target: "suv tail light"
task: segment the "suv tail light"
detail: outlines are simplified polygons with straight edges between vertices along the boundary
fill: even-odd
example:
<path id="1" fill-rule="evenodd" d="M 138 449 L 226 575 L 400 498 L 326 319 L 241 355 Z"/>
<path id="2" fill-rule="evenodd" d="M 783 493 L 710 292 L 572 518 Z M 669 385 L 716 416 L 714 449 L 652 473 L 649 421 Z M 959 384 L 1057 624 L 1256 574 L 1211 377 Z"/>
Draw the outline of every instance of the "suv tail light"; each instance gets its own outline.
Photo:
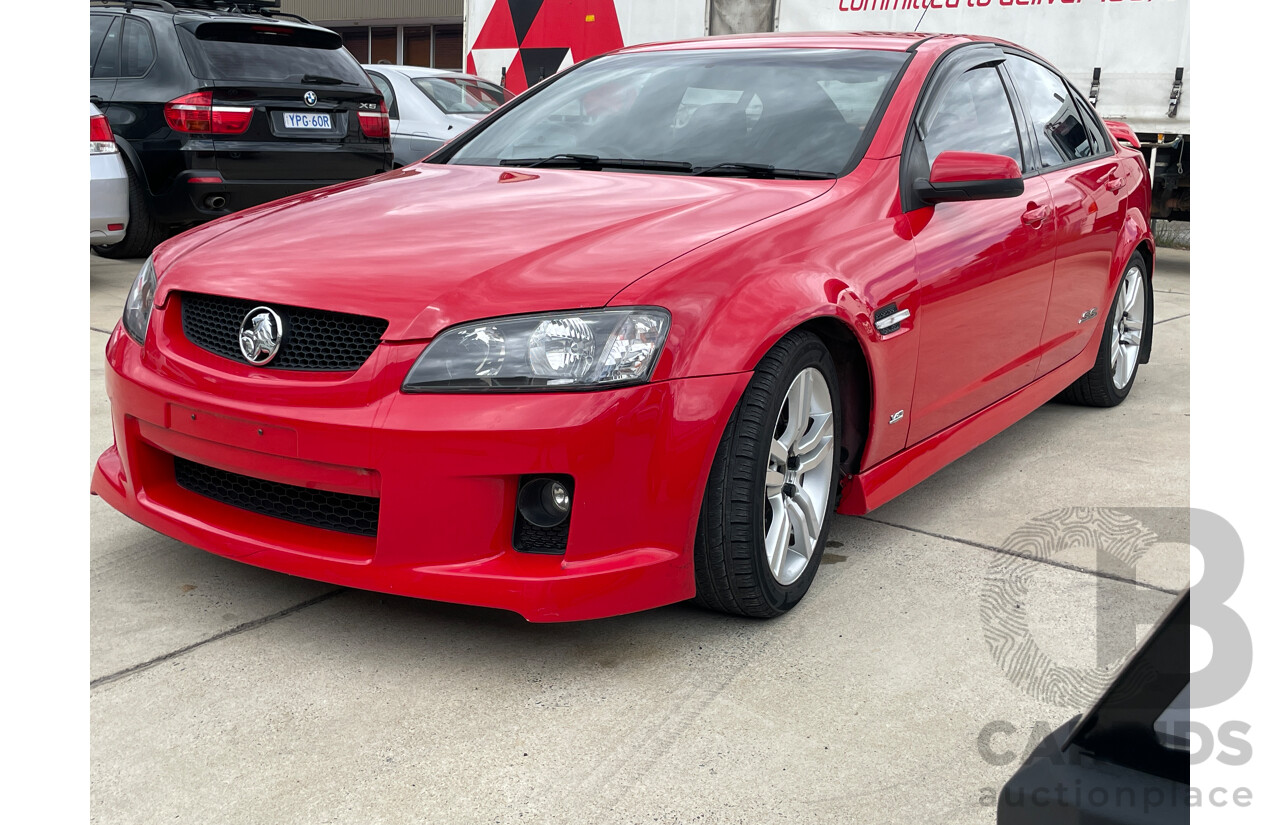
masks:
<path id="1" fill-rule="evenodd" d="M 115 153 L 119 151 L 115 143 L 112 131 L 105 115 L 91 115 L 90 122 L 90 155 Z"/>
<path id="2" fill-rule="evenodd" d="M 212 102 L 212 92 L 204 91 L 185 95 L 167 103 L 164 108 L 165 119 L 171 128 L 180 132 L 202 134 L 240 134 L 248 130 L 253 114 L 253 107 L 214 106 Z"/>
<path id="3" fill-rule="evenodd" d="M 365 111 L 359 111 L 358 116 L 362 132 L 368 137 L 381 139 L 390 137 L 389 116 L 385 101 L 379 101 L 379 112 Z"/>

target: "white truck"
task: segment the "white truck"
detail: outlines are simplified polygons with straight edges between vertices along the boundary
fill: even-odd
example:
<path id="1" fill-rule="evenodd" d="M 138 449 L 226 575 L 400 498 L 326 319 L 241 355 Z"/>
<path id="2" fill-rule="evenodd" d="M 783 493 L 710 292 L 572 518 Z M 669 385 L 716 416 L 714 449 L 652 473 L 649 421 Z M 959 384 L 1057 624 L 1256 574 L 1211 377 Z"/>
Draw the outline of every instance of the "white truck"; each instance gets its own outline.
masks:
<path id="1" fill-rule="evenodd" d="M 911 31 L 985 35 L 1008 40 L 1035 51 L 1057 66 L 1094 104 L 1104 118 L 1125 121 L 1134 129 L 1148 158 L 1153 184 L 1153 218 L 1190 220 L 1190 0 L 465 0 L 464 34 L 469 69 L 518 91 L 590 56 L 622 46 L 655 41 L 759 31 Z"/>

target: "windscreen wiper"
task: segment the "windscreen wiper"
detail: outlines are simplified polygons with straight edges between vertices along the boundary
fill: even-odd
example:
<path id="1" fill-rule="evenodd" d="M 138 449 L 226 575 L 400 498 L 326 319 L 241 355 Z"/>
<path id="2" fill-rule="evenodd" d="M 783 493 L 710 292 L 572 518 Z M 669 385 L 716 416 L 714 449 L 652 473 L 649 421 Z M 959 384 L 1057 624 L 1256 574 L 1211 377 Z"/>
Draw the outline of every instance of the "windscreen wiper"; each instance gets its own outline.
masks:
<path id="1" fill-rule="evenodd" d="M 600 158 L 594 155 L 571 153 L 562 153 L 541 158 L 512 158 L 500 160 L 499 165 L 531 168 L 538 167 L 562 167 L 596 171 L 607 169 L 628 169 L 688 173 L 693 171 L 692 165 L 687 162 L 624 158 Z"/>
<path id="2" fill-rule="evenodd" d="M 778 179 L 782 178 L 809 180 L 834 179 L 836 175 L 829 173 L 795 169 L 779 169 L 767 164 L 739 162 L 726 162 L 703 168 L 692 173 L 696 176 L 711 176 L 744 177 L 758 179 Z"/>
<path id="3" fill-rule="evenodd" d="M 304 74 L 300 82 L 309 84 L 332 85 L 359 85 L 353 82 L 330 76 L 313 74 Z"/>

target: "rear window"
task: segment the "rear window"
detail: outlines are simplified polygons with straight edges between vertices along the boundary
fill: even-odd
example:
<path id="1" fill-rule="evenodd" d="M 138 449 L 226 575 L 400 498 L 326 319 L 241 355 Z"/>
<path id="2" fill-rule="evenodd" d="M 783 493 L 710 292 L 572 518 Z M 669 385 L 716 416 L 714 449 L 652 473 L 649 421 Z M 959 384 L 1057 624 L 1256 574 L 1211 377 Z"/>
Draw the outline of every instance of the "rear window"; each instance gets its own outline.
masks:
<path id="1" fill-rule="evenodd" d="M 183 44 L 193 71 L 199 78 L 212 80 L 291 82 L 305 84 L 370 86 L 369 80 L 354 58 L 345 50 L 340 36 L 327 30 L 270 24 L 210 22 L 181 27 Z"/>
<path id="2" fill-rule="evenodd" d="M 416 77 L 411 80 L 422 91 L 446 114 L 481 114 L 489 112 L 501 105 L 507 99 L 502 89 L 493 85 L 459 78 L 439 77 Z"/>

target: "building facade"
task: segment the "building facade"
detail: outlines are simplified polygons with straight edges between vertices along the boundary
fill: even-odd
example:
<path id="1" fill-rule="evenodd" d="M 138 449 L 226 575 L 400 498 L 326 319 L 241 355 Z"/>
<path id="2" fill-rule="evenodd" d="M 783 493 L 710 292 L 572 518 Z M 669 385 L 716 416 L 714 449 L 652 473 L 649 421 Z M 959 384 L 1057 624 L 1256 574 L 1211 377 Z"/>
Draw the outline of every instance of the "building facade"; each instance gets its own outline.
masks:
<path id="1" fill-rule="evenodd" d="M 342 35 L 347 48 L 361 63 L 409 65 L 459 70 L 464 68 L 463 12 L 464 0 L 282 0 L 282 11 L 301 15 Z"/>

